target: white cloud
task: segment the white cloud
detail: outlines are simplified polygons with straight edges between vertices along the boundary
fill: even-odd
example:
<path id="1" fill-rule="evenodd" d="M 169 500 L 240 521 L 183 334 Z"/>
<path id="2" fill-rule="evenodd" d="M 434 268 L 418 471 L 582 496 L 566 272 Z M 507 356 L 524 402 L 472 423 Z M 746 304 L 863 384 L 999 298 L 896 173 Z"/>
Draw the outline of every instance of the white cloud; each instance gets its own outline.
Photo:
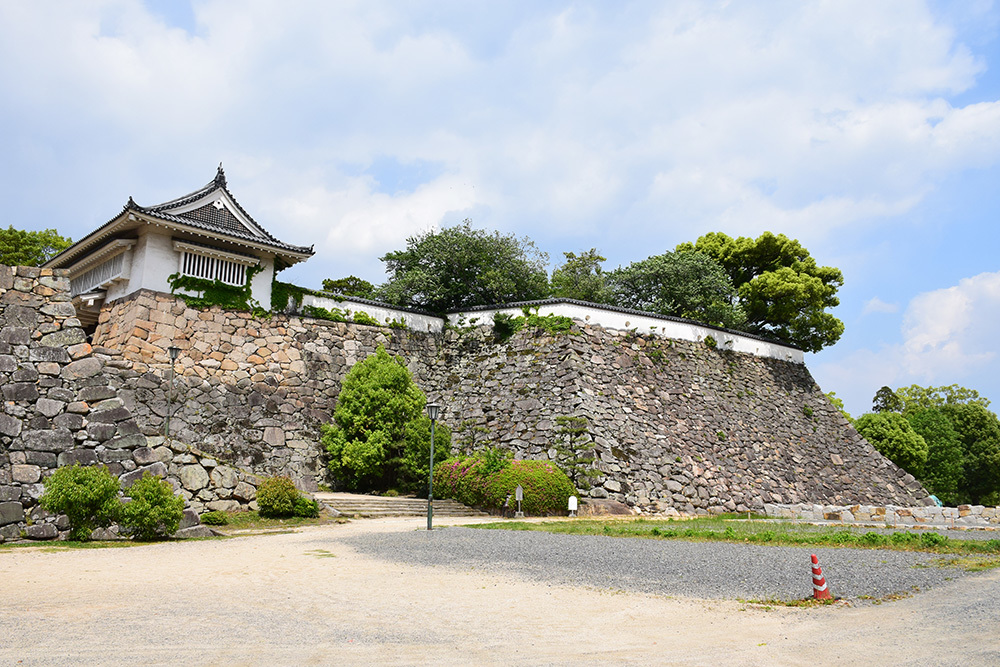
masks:
<path id="1" fill-rule="evenodd" d="M 863 310 L 863 314 L 876 313 L 894 313 L 898 312 L 899 308 L 898 304 L 886 302 L 877 297 L 874 297 L 866 302 Z"/>
<path id="2" fill-rule="evenodd" d="M 1000 324 L 1000 272 L 982 274 L 962 280 L 955 286 L 918 295 L 910 303 L 904 316 L 903 331 L 903 364 L 909 374 L 942 381 L 947 374 L 962 375 L 972 370 L 994 365 L 997 359 L 996 342 L 997 329 Z"/>
<path id="3" fill-rule="evenodd" d="M 905 311 L 901 331 L 901 342 L 886 344 L 875 350 L 862 348 L 851 351 L 842 358 L 817 364 L 814 371 L 824 389 L 836 391 L 851 411 L 868 410 L 875 391 L 883 385 L 895 387 L 912 384 L 937 385 L 963 384 L 981 390 L 996 383 L 994 379 L 1000 372 L 1000 358 L 997 354 L 997 332 L 1000 328 L 1000 272 L 980 274 L 960 281 L 957 285 L 920 294 L 911 300 Z M 866 303 L 866 313 L 873 302 L 888 306 L 876 298 Z"/>

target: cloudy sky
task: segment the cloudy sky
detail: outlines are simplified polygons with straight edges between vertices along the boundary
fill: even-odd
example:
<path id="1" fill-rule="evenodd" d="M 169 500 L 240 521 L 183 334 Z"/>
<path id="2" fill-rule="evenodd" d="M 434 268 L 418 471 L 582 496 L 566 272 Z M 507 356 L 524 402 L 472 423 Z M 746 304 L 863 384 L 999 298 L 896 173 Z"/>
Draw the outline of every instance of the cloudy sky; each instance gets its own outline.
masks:
<path id="1" fill-rule="evenodd" d="M 847 325 L 840 343 L 806 360 L 822 388 L 842 396 L 855 416 L 867 410 L 879 386 L 963 384 L 1000 403 L 1000 38 L 1000 7 L 989 1 L 924 2 L 917 0 L 574 2 L 177 0 L 0 1 L 0 191 L 7 225 L 28 229 L 54 228 L 76 240 L 115 215 L 130 196 L 145 206 L 165 201 L 204 185 L 223 161 L 232 192 L 263 226 L 286 242 L 316 246 L 315 258 L 280 275 L 285 280 L 317 289 L 323 278 L 355 274 L 378 284 L 385 277 L 379 257 L 415 233 L 472 219 L 476 226 L 532 238 L 557 267 L 563 252 L 599 248 L 609 269 L 671 249 L 710 230 L 754 237 L 768 230 L 801 239 L 820 264 L 842 268 L 846 281 L 836 313 Z"/>

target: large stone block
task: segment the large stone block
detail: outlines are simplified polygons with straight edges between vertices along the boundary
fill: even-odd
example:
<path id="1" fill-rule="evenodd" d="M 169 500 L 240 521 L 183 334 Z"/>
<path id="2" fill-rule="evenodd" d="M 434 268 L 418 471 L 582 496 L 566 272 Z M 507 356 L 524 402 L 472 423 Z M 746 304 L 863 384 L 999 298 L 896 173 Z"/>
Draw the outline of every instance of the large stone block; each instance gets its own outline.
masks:
<path id="1" fill-rule="evenodd" d="M 41 524 L 35 524 L 26 527 L 25 531 L 26 535 L 29 539 L 42 540 L 50 540 L 58 537 L 58 530 L 54 524 L 48 523 Z"/>
<path id="2" fill-rule="evenodd" d="M 103 363 L 97 358 L 91 357 L 74 361 L 64 366 L 61 373 L 64 378 L 68 380 L 76 380 L 88 378 L 98 375 L 103 369 Z"/>
<path id="3" fill-rule="evenodd" d="M 29 349 L 29 360 L 32 362 L 52 362 L 62 364 L 70 362 L 70 357 L 65 348 L 61 347 L 44 346 Z"/>
<path id="4" fill-rule="evenodd" d="M 21 502 L 0 502 L 0 526 L 6 525 L 19 522 L 24 519 L 24 510 Z"/>
<path id="5" fill-rule="evenodd" d="M 155 477 L 165 478 L 167 474 L 167 469 L 166 465 L 160 462 L 156 462 L 151 465 L 137 469 L 125 474 L 120 477 L 121 485 L 123 489 L 128 489 L 137 481 L 141 479 L 144 475 L 148 474 Z"/>
<path id="6" fill-rule="evenodd" d="M 13 481 L 17 483 L 28 484 L 37 483 L 41 478 L 41 471 L 40 466 L 23 464 L 24 465 L 16 465 L 12 466 L 12 475 Z"/>
<path id="7" fill-rule="evenodd" d="M 70 431 L 62 429 L 54 430 L 33 430 L 25 431 L 21 437 L 26 449 L 59 453 L 72 449 L 75 443 L 74 437 Z"/>
<path id="8" fill-rule="evenodd" d="M 86 342 L 86 335 L 82 329 L 78 328 L 68 328 L 47 334 L 41 337 L 40 343 L 44 346 L 55 347 L 66 347 Z"/>
<path id="9" fill-rule="evenodd" d="M 182 486 L 190 491 L 195 492 L 205 488 L 209 484 L 210 480 L 209 475 L 202 466 L 195 464 L 184 466 L 181 470 L 179 476 Z"/>
<path id="10" fill-rule="evenodd" d="M 217 487 L 232 488 L 237 485 L 237 473 L 234 469 L 227 466 L 217 466 L 211 473 L 210 478 L 213 485 Z"/>
<path id="11" fill-rule="evenodd" d="M 0 331 L 0 340 L 11 345 L 28 345 L 31 340 L 31 329 L 27 327 L 15 326 L 5 326 Z"/>
<path id="12" fill-rule="evenodd" d="M 118 394 L 113 387 L 107 386 L 99 386 L 90 386 L 82 388 L 78 393 L 78 399 L 82 401 L 92 402 L 113 398 Z"/>
<path id="13" fill-rule="evenodd" d="M 89 437 L 99 442 L 103 442 L 115 436 L 117 432 L 117 425 L 112 423 L 91 422 L 87 424 L 86 431 Z"/>
<path id="14" fill-rule="evenodd" d="M 0 413 L 0 434 L 12 437 L 15 437 L 21 433 L 22 425 L 21 420 L 6 414 Z"/>
<path id="15" fill-rule="evenodd" d="M 91 449 L 82 448 L 63 452 L 58 455 L 58 466 L 67 466 L 78 465 L 85 466 L 94 465 L 98 463 L 97 453 Z"/>
<path id="16" fill-rule="evenodd" d="M 117 407 L 111 409 L 100 411 L 91 412 L 88 418 L 90 422 L 115 423 L 131 418 L 131 413 L 125 407 Z"/>
<path id="17" fill-rule="evenodd" d="M 51 418 L 57 415 L 63 411 L 66 405 L 64 402 L 42 397 L 37 400 L 35 404 L 35 409 L 40 413 L 47 417 Z"/>
<path id="18" fill-rule="evenodd" d="M 33 402 L 39 397 L 37 386 L 34 382 L 14 382 L 3 385 L 2 392 L 5 400 L 11 401 Z"/>
<path id="19" fill-rule="evenodd" d="M 114 437 L 102 443 L 109 449 L 133 449 L 146 446 L 146 437 L 140 433 Z"/>

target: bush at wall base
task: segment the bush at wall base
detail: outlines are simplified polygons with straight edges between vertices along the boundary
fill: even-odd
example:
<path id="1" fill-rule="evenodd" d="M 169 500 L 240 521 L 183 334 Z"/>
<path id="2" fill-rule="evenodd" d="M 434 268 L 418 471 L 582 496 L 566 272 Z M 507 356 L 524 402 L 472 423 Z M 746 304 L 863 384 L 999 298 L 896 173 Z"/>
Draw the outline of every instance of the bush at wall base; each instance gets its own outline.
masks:
<path id="1" fill-rule="evenodd" d="M 122 505 L 119 522 L 123 533 L 130 534 L 135 540 L 146 541 L 164 538 L 176 532 L 183 514 L 184 499 L 174 494 L 172 486 L 164 479 L 145 473 L 141 479 L 136 481 L 127 491 L 130 501 Z"/>
<path id="2" fill-rule="evenodd" d="M 534 515 L 556 514 L 566 511 L 569 496 L 575 493 L 574 487 L 566 475 L 554 464 L 548 461 L 530 460 L 511 460 L 496 450 L 488 450 L 464 459 L 450 459 L 436 466 L 434 478 L 435 496 L 441 498 L 454 498 L 463 504 L 478 506 L 495 511 L 502 510 L 507 497 L 511 496 L 511 508 L 516 509 L 513 493 L 519 484 L 523 490 L 522 512 Z"/>
<path id="3" fill-rule="evenodd" d="M 290 478 L 280 476 L 264 479 L 257 489 L 257 500 L 260 516 L 268 518 L 309 517 L 315 517 L 319 515 L 318 503 L 301 495 Z"/>
<path id="4" fill-rule="evenodd" d="M 65 514 L 69 520 L 71 531 L 68 539 L 82 541 L 89 540 L 92 532 L 96 527 L 107 527 L 117 519 L 122 506 L 118 498 L 120 486 L 118 479 L 111 475 L 104 466 L 72 466 L 57 469 L 44 483 L 44 492 L 39 501 L 43 509 L 54 514 Z"/>

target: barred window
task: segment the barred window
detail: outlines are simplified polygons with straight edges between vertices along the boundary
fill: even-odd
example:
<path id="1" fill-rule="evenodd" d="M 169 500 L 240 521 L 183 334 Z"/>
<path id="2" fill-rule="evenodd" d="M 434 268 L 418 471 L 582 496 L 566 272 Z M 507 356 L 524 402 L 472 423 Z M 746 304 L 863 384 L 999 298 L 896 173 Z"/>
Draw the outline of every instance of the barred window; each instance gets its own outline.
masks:
<path id="1" fill-rule="evenodd" d="M 217 280 L 227 284 L 241 287 L 245 285 L 247 264 L 242 263 L 189 251 L 184 251 L 182 255 L 181 268 L 182 275 L 211 280 Z"/>
<path id="2" fill-rule="evenodd" d="M 98 265 L 75 278 L 71 279 L 71 297 L 87 293 L 95 289 L 103 287 L 118 278 L 122 277 L 125 263 L 125 254 L 121 253 Z"/>

